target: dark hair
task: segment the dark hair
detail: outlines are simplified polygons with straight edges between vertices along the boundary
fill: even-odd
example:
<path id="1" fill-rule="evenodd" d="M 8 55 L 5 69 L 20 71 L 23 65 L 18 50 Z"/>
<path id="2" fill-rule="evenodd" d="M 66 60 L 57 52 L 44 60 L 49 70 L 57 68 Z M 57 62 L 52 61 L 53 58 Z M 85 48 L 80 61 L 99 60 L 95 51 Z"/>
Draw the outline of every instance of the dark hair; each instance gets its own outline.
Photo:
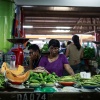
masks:
<path id="1" fill-rule="evenodd" d="M 63 48 L 67 48 L 66 47 L 65 43 L 62 43 L 61 47 Z"/>
<path id="2" fill-rule="evenodd" d="M 40 54 L 40 49 L 38 45 L 34 44 L 31 44 L 28 48 L 28 50 L 32 49 L 33 51 L 37 51 L 38 50 Z"/>
<path id="3" fill-rule="evenodd" d="M 79 40 L 79 36 L 75 35 L 73 35 L 72 39 L 74 43 L 78 50 L 80 50 L 81 46 Z"/>
<path id="4" fill-rule="evenodd" d="M 51 39 L 49 42 L 48 47 L 52 46 L 55 47 L 59 47 L 60 49 L 60 42 L 59 41 L 55 39 Z"/>
<path id="5" fill-rule="evenodd" d="M 69 41 L 68 40 L 67 45 L 68 45 L 73 42 Z"/>

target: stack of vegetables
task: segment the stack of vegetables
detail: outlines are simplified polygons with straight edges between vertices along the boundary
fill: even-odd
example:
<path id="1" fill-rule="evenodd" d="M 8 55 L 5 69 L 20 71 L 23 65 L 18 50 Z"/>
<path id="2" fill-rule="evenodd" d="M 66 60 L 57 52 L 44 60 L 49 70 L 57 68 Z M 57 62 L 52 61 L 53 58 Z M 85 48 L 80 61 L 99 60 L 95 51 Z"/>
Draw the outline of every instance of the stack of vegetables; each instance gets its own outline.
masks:
<path id="1" fill-rule="evenodd" d="M 62 82 L 60 81 L 71 82 L 77 82 L 82 80 L 80 74 L 81 73 L 78 73 L 73 76 L 68 75 L 70 76 L 63 76 L 58 78 L 58 81 Z"/>
<path id="2" fill-rule="evenodd" d="M 0 89 L 1 89 L 5 88 L 5 84 L 4 86 L 5 82 L 5 78 L 4 75 L 0 73 Z"/>
<path id="3" fill-rule="evenodd" d="M 58 82 L 75 82 L 75 78 L 72 76 L 63 76 L 58 78 Z"/>
<path id="4" fill-rule="evenodd" d="M 84 86 L 93 86 L 100 87 L 100 75 L 95 75 L 90 78 L 92 79 L 85 80 L 81 83 L 83 87 Z"/>
<path id="5" fill-rule="evenodd" d="M 82 78 L 81 77 L 79 73 L 77 74 L 76 74 L 74 78 L 75 78 L 76 82 L 76 88 L 78 85 L 78 87 L 82 86 L 85 87 L 83 86 L 96 87 L 100 87 L 100 75 L 93 75 L 90 79 Z"/>
<path id="6" fill-rule="evenodd" d="M 83 86 L 96 87 L 100 87 L 100 75 L 95 75 L 90 78 L 91 79 L 81 78 L 80 73 L 76 73 L 78 74 L 75 74 L 75 76 L 63 76 L 58 78 L 58 81 L 61 82 L 75 82 L 75 85 L 73 86 L 78 87 L 83 87 L 81 86 L 85 87 Z"/>
<path id="7" fill-rule="evenodd" d="M 19 66 L 15 69 L 11 69 L 8 64 L 9 63 L 4 62 L 1 67 L 0 72 L 1 70 L 2 75 L 6 75 L 5 76 L 10 83 L 15 84 L 22 84 L 23 83 L 29 78 L 30 74 L 30 70 L 26 72 L 24 72 L 25 68 L 24 70 L 24 66 L 18 65 Z"/>
<path id="8" fill-rule="evenodd" d="M 1 69 L 0 70 L 1 71 L 0 78 L 0 88 L 3 88 L 4 86 L 5 81 L 5 77 L 6 75 L 6 77 L 10 83 L 19 85 L 23 83 L 26 85 L 30 86 L 31 87 L 46 86 L 54 86 L 56 82 L 73 82 L 75 83 L 74 86 L 76 85 L 77 86 L 81 86 L 79 87 L 84 86 L 82 87 L 86 86 L 99 87 L 100 87 L 100 75 L 95 75 L 93 76 L 89 79 L 87 79 L 81 78 L 80 73 L 78 73 L 73 76 L 66 76 L 58 77 L 54 72 L 52 73 L 48 73 L 44 71 L 45 72 L 35 72 L 32 70 L 31 70 L 24 72 L 24 67 L 19 65 L 19 67 L 15 69 L 10 69 L 6 62 L 5 61 L 2 65 Z M 4 72 L 6 72 L 6 73 L 4 77 Z"/>
<path id="9" fill-rule="evenodd" d="M 54 84 L 57 80 L 58 76 L 54 73 L 49 74 L 45 72 L 40 72 L 38 73 L 31 71 L 29 79 L 28 79 L 26 84 L 29 84 L 30 87 L 37 87 L 43 85 L 49 86 L 53 86 Z"/>

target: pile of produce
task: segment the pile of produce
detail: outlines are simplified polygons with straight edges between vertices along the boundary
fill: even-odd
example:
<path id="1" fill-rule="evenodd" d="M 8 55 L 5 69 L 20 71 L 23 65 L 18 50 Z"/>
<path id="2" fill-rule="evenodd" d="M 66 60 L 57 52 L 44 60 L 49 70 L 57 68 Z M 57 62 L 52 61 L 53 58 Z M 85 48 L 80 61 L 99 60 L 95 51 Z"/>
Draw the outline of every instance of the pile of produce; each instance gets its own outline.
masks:
<path id="1" fill-rule="evenodd" d="M 0 72 L 0 89 L 3 88 L 5 88 L 4 83 L 5 85 L 5 79 L 4 74 L 3 76 Z"/>
<path id="2" fill-rule="evenodd" d="M 83 86 L 94 87 L 100 87 L 100 75 L 93 75 L 90 79 L 82 78 L 81 77 L 79 73 L 77 74 L 76 85 L 78 87 L 82 86 L 85 87 Z"/>
<path id="3" fill-rule="evenodd" d="M 91 79 L 81 78 L 80 73 L 78 73 L 73 76 L 63 76 L 58 78 L 59 83 L 62 82 L 75 82 L 74 88 L 75 87 L 83 87 L 81 86 L 86 87 L 84 86 L 88 87 L 92 87 L 95 88 L 96 87 L 100 87 L 100 75 L 95 75 L 90 78 Z"/>
<path id="4" fill-rule="evenodd" d="M 93 76 L 92 76 L 91 80 L 100 84 L 100 75 L 95 75 Z"/>
<path id="5" fill-rule="evenodd" d="M 81 81 L 82 80 L 80 74 L 81 73 L 78 73 L 73 76 L 68 75 L 70 76 L 63 76 L 58 78 L 58 81 L 70 82 L 74 82 Z"/>
<path id="6" fill-rule="evenodd" d="M 27 78 L 28 79 L 30 75 L 30 71 L 28 71 L 20 75 L 17 75 L 17 76 L 10 71 L 6 71 L 6 74 L 5 75 L 9 82 L 13 83 L 14 84 L 21 84 L 25 82 L 26 80 L 27 82 Z"/>
<path id="7" fill-rule="evenodd" d="M 7 71 L 9 71 L 17 76 L 18 75 L 22 74 L 24 71 L 24 67 L 20 65 L 15 69 L 10 69 L 12 68 L 8 63 L 4 62 L 3 63 L 0 70 L 2 74 L 3 72 L 3 74 Z"/>
<path id="8" fill-rule="evenodd" d="M 34 72 L 34 70 L 29 70 L 25 72 L 24 70 L 24 66 L 19 65 L 19 67 L 15 69 L 10 69 L 7 63 L 5 62 L 4 62 L 1 67 L 0 72 L 1 72 L 0 75 L 0 88 L 4 88 L 5 84 L 4 86 L 5 82 L 5 78 L 8 79 L 6 80 L 12 84 L 21 85 L 23 84 L 21 83 L 25 83 L 22 85 L 26 85 L 30 87 L 48 86 L 54 86 L 56 82 L 57 84 L 57 81 L 60 85 L 60 82 L 65 83 L 63 84 L 68 83 L 74 83 L 74 86 L 79 87 L 83 86 L 83 87 L 85 86 L 100 87 L 100 75 L 95 75 L 93 76 L 89 79 L 81 78 L 81 77 L 80 73 L 78 73 L 73 76 L 65 76 L 59 77 L 53 72 L 54 73 L 49 73 L 46 71 L 41 70 L 43 69 Z"/>
<path id="9" fill-rule="evenodd" d="M 54 84 L 57 80 L 58 76 L 54 73 L 49 74 L 45 72 L 40 73 L 42 72 L 37 73 L 32 71 L 31 70 L 30 77 L 27 82 L 28 85 L 29 83 L 29 86 L 34 87 L 42 85 L 47 85 L 45 86 L 49 85 L 47 86 L 51 85 L 49 86 L 53 85 L 54 85 Z"/>
<path id="10" fill-rule="evenodd" d="M 14 84 L 22 84 L 24 82 L 28 79 L 30 75 L 30 71 L 24 72 L 24 66 L 19 65 L 17 68 L 13 69 L 11 69 L 9 65 L 5 62 L 4 62 L 1 67 L 0 72 L 1 70 L 2 75 L 6 75 L 5 76 L 9 82 L 13 83 Z"/>
<path id="11" fill-rule="evenodd" d="M 63 77 L 59 77 L 58 80 L 60 82 L 75 82 L 75 78 L 72 76 L 61 76 Z"/>

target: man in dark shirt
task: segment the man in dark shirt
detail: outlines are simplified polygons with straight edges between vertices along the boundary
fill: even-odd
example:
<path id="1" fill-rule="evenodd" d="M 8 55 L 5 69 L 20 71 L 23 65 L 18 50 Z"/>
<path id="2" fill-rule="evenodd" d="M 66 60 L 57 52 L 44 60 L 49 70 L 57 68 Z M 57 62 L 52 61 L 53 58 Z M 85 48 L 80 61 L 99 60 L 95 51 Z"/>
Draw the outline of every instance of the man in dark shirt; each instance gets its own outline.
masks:
<path id="1" fill-rule="evenodd" d="M 41 58 L 41 55 L 40 50 L 38 45 L 34 44 L 33 44 L 28 47 L 30 59 L 29 60 L 29 65 L 30 69 L 34 69 L 34 68 L 38 67 L 38 64 Z"/>

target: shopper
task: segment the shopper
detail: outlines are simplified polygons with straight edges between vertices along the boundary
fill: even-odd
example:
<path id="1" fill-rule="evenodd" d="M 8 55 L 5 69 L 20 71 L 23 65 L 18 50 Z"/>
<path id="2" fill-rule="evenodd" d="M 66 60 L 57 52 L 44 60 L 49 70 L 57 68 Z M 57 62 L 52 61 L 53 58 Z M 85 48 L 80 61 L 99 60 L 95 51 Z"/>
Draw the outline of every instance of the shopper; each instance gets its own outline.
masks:
<path id="1" fill-rule="evenodd" d="M 67 48 L 72 42 L 70 40 L 67 42 L 66 50 L 67 52 Z M 66 56 L 66 51 L 65 54 Z"/>
<path id="2" fill-rule="evenodd" d="M 63 74 L 64 67 L 66 70 L 66 72 L 67 70 L 70 75 L 74 75 L 74 73 L 72 69 L 69 65 L 68 60 L 67 60 L 65 55 L 63 54 L 59 54 L 59 51 L 60 45 L 59 41 L 55 39 L 51 39 L 49 42 L 49 46 L 48 44 L 50 54 L 47 56 L 43 56 L 40 61 L 39 64 L 39 66 L 44 67 L 47 71 L 51 73 L 54 72 L 59 76 L 62 76 Z"/>
<path id="3" fill-rule="evenodd" d="M 63 54 L 67 53 L 66 52 L 66 47 L 65 43 L 62 43 L 60 52 L 58 53 Z"/>
<path id="4" fill-rule="evenodd" d="M 81 60 L 80 60 L 83 56 L 83 49 L 81 45 L 80 46 L 79 36 L 75 35 L 73 35 L 72 40 L 74 42 L 69 45 L 68 46 L 66 52 L 66 56 L 69 57 L 69 63 L 72 68 L 73 69 L 75 73 L 79 73 L 80 71 L 80 66 L 81 68 L 80 64 Z"/>
<path id="5" fill-rule="evenodd" d="M 70 40 L 67 42 L 67 46 L 71 44 L 72 42 Z"/>
<path id="6" fill-rule="evenodd" d="M 33 69 L 37 67 L 41 58 L 41 55 L 40 50 L 38 45 L 34 44 L 33 44 L 28 47 L 29 53 L 29 57 L 30 55 L 29 60 L 29 65 L 30 69 Z"/>
<path id="7" fill-rule="evenodd" d="M 66 50 L 65 48 L 65 53 L 64 54 L 66 55 L 67 46 L 71 44 L 72 42 L 69 40 L 67 43 Z M 64 76 L 69 75 L 69 74 L 64 68 L 63 75 Z M 69 61 L 68 57 L 67 58 Z"/>

